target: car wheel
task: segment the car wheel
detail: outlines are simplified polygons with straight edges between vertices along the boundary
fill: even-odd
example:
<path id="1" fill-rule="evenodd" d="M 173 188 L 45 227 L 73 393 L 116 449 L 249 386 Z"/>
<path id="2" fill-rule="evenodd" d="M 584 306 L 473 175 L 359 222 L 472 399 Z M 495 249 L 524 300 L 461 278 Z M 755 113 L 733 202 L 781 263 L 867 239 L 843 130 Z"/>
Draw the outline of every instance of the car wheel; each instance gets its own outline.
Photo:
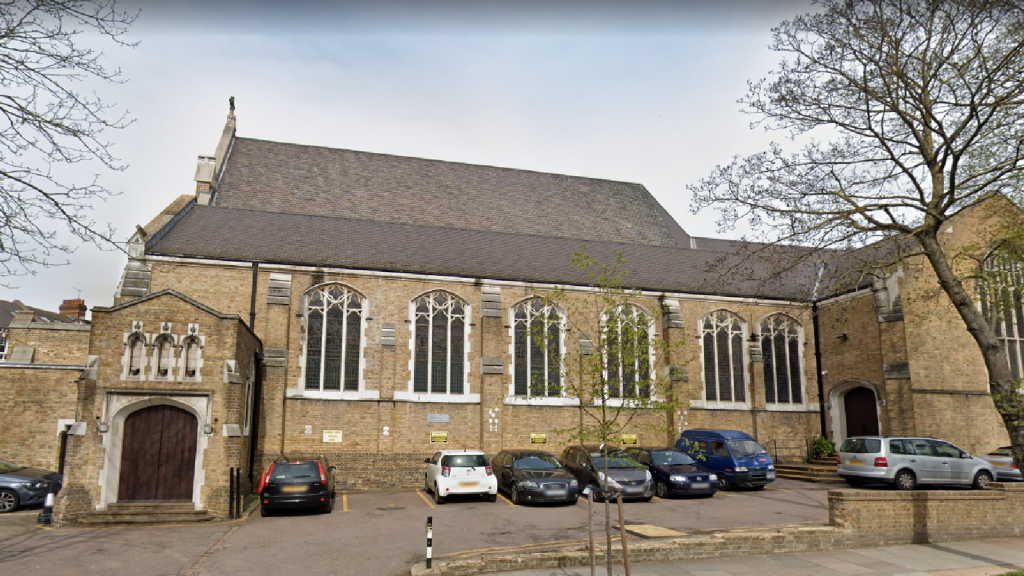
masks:
<path id="1" fill-rule="evenodd" d="M 431 491 L 430 485 L 429 485 L 426 474 L 424 476 L 424 491 L 429 494 Z"/>
<path id="2" fill-rule="evenodd" d="M 521 504 L 517 484 L 513 483 L 510 487 L 510 493 L 511 503 L 517 506 Z"/>
<path id="3" fill-rule="evenodd" d="M 732 487 L 729 481 L 724 474 L 719 474 L 717 475 L 719 482 L 719 489 L 723 491 L 730 490 Z"/>
<path id="4" fill-rule="evenodd" d="M 976 489 L 983 490 L 987 488 L 988 483 L 993 481 L 992 475 L 988 472 L 984 471 L 979 471 L 976 475 L 973 482 L 973 488 Z"/>
<path id="5" fill-rule="evenodd" d="M 657 481 L 655 487 L 655 491 L 658 498 L 663 499 L 667 498 L 668 494 L 666 485 L 661 481 Z"/>
<path id="6" fill-rule="evenodd" d="M 434 495 L 433 493 L 435 504 L 439 506 L 445 504 L 445 497 L 440 496 L 440 492 L 436 484 L 433 489 Z"/>
<path id="7" fill-rule="evenodd" d="M 321 513 L 326 514 L 330 514 L 333 509 L 333 500 L 330 498 L 328 498 L 326 504 L 320 509 Z"/>
<path id="8" fill-rule="evenodd" d="M 271 516 L 271 511 L 262 505 L 260 508 L 260 513 L 261 517 L 267 517 Z"/>
<path id="9" fill-rule="evenodd" d="M 5 489 L 0 489 L 0 513 L 6 513 L 11 512 L 17 509 L 19 505 L 19 499 L 17 493 L 11 490 Z"/>
<path id="10" fill-rule="evenodd" d="M 497 498 L 497 494 L 487 494 L 487 501 L 490 502 L 496 502 Z"/>
<path id="11" fill-rule="evenodd" d="M 896 475 L 894 481 L 895 487 L 900 490 L 913 490 L 916 486 L 916 477 L 910 470 L 901 470 Z"/>

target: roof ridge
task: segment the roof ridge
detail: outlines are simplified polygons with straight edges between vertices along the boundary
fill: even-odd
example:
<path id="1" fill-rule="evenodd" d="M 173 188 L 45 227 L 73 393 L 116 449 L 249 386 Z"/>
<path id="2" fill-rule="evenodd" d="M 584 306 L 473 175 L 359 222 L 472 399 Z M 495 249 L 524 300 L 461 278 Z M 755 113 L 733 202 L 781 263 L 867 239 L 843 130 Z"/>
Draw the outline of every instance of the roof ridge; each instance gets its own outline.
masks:
<path id="1" fill-rule="evenodd" d="M 329 151 L 344 152 L 419 161 L 464 166 L 475 168 L 487 168 L 504 171 L 534 174 L 591 181 L 624 184 L 641 187 L 650 194 L 642 183 L 629 181 L 559 173 L 536 170 L 466 162 L 380 152 L 376 152 L 346 148 L 338 148 L 326 146 L 305 144 L 236 136 L 236 141 L 248 141 L 304 148 L 320 149 Z"/>

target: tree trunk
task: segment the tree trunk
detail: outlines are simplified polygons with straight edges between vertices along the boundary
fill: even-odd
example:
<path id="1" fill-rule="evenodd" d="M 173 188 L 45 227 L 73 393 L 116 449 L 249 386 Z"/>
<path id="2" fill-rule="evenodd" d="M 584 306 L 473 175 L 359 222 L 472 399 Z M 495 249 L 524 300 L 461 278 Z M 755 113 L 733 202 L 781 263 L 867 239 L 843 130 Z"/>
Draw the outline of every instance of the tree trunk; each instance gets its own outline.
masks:
<path id="1" fill-rule="evenodd" d="M 943 290 L 950 299 L 980 349 L 988 373 L 990 390 L 995 406 L 1003 421 L 1011 441 L 1014 461 L 1019 469 L 1024 469 L 1024 396 L 1017 390 L 1021 382 L 1014 380 L 1010 369 L 1006 351 L 992 327 L 983 317 L 957 275 L 952 269 L 946 256 L 937 240 L 936 231 L 928 230 L 918 235 L 918 239 L 936 275 Z"/>

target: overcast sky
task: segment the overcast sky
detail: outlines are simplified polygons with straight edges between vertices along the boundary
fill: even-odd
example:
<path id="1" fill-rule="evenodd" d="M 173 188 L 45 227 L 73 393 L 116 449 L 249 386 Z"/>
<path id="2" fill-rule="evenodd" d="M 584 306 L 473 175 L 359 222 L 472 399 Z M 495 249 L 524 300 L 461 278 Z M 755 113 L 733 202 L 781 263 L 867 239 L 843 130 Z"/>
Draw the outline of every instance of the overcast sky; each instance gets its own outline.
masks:
<path id="1" fill-rule="evenodd" d="M 643 184 L 691 235 L 717 236 L 714 213 L 691 214 L 686 187 L 735 155 L 760 151 L 772 136 L 749 128 L 750 119 L 735 101 L 745 94 L 747 80 L 763 77 L 779 60 L 768 48 L 772 26 L 811 7 L 807 1 L 627 2 L 443 2 L 193 1 L 157 2 L 121 0 L 124 7 L 141 12 L 127 39 L 140 43 L 133 49 L 103 44 L 107 65 L 122 68 L 126 84 L 97 86 L 98 93 L 136 119 L 129 128 L 107 134 L 127 171 L 101 174 L 101 182 L 122 194 L 96 210 L 96 220 L 113 222 L 124 239 L 181 194 L 193 193 L 196 156 L 213 154 L 228 110 L 228 96 L 235 96 L 238 136 L 636 182 Z M 71 256 L 72 264 L 8 280 L 18 288 L 0 290 L 0 297 L 55 311 L 63 299 L 81 296 L 88 306 L 110 306 L 127 256 L 84 246 Z"/>

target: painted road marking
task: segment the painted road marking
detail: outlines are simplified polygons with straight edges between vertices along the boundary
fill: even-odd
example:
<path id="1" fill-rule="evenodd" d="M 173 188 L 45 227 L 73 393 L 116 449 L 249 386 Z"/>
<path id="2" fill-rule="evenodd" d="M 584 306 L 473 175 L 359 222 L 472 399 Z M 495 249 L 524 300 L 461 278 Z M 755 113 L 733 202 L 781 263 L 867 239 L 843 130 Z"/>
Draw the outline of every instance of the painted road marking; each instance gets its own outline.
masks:
<path id="1" fill-rule="evenodd" d="M 429 500 L 424 493 L 420 490 L 416 490 L 416 492 L 431 509 L 435 509 L 435 505 L 431 502 Z"/>
<path id="2" fill-rule="evenodd" d="M 350 510 L 348 504 L 348 500 L 347 493 L 343 493 L 342 504 L 343 502 L 343 512 L 350 512 Z"/>
<path id="3" fill-rule="evenodd" d="M 729 497 L 733 497 L 738 495 L 734 494 L 727 493 L 723 491 L 719 491 L 715 494 Z"/>
<path id="4" fill-rule="evenodd" d="M 506 498 L 499 492 L 497 496 L 509 504 L 510 508 L 511 507 L 517 506 L 516 505 Z"/>
<path id="5" fill-rule="evenodd" d="M 789 493 L 796 492 L 793 490 L 780 488 L 770 487 L 766 487 L 767 490 L 781 491 L 786 492 L 791 492 Z"/>

